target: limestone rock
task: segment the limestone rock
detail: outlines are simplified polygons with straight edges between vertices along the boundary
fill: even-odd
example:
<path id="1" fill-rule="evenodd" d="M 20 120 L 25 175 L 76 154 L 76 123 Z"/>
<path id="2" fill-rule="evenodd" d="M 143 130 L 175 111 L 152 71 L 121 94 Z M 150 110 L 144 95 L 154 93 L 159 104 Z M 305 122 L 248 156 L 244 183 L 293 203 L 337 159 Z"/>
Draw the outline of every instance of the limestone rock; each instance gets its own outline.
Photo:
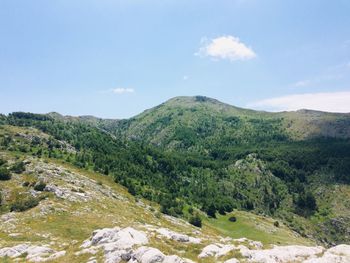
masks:
<path id="1" fill-rule="evenodd" d="M 321 257 L 317 258 L 312 258 L 305 261 L 303 262 L 306 263 L 327 263 L 331 262 L 338 263 L 349 263 L 350 261 L 350 245 L 346 245 L 342 244 L 331 248 L 326 251 Z"/>
<path id="2" fill-rule="evenodd" d="M 92 246 L 98 246 L 102 245 L 108 249 L 111 245 L 117 249 L 128 249 L 135 245 L 143 245 L 148 243 L 147 235 L 142 231 L 138 231 L 130 227 L 122 229 L 118 228 L 106 228 L 94 231 L 90 240 L 85 241 L 81 247 L 86 248 Z"/>
<path id="3" fill-rule="evenodd" d="M 223 263 L 239 263 L 239 260 L 238 260 L 234 258 L 227 260 Z"/>
<path id="4" fill-rule="evenodd" d="M 21 256 L 26 255 L 26 260 L 32 262 L 42 262 L 51 260 L 64 256 L 66 252 L 65 251 L 61 251 L 57 252 L 47 246 L 32 246 L 28 244 L 21 244 L 11 247 L 7 247 L 0 249 L 0 257 L 4 257 L 6 256 L 12 258 L 16 258 Z"/>
<path id="5" fill-rule="evenodd" d="M 133 260 L 136 260 L 136 262 L 143 263 L 150 263 L 163 262 L 164 258 L 165 260 L 165 256 L 162 252 L 155 248 L 148 247 L 142 246 L 136 250 L 133 256 Z"/>
<path id="6" fill-rule="evenodd" d="M 316 256 L 324 251 L 324 247 L 312 247 L 300 246 L 294 245 L 296 246 L 275 246 L 273 249 L 259 250 L 241 249 L 240 251 L 243 256 L 247 258 L 248 262 L 264 262 L 275 263 L 294 262 L 298 262 L 306 260 L 310 258 L 316 257 Z"/>
<path id="7" fill-rule="evenodd" d="M 178 233 L 165 228 L 158 228 L 160 229 L 156 229 L 156 232 L 165 237 L 179 242 L 186 242 L 195 244 L 199 244 L 201 241 L 201 239 L 188 236 L 188 235 Z"/>
<path id="8" fill-rule="evenodd" d="M 166 256 L 163 261 L 163 263 L 185 263 L 185 261 L 181 258 L 180 257 L 175 255 L 170 255 L 172 256 Z"/>
<path id="9" fill-rule="evenodd" d="M 104 252 L 105 256 L 105 263 L 112 263 L 129 260 L 132 256 L 132 248 L 136 245 L 143 245 L 149 243 L 146 235 L 144 232 L 136 230 L 130 227 L 122 229 L 117 227 L 115 228 L 107 228 L 101 229 L 94 231 L 90 239 L 85 241 L 81 246 L 82 250 L 77 253 L 86 253 L 95 252 L 97 249 L 102 248 Z"/>
<path id="10" fill-rule="evenodd" d="M 203 248 L 202 252 L 200 253 L 198 257 L 200 258 L 213 257 L 211 256 L 219 257 L 224 256 L 236 248 L 235 246 L 231 245 L 226 245 L 217 243 L 215 244 L 211 244 Z"/>

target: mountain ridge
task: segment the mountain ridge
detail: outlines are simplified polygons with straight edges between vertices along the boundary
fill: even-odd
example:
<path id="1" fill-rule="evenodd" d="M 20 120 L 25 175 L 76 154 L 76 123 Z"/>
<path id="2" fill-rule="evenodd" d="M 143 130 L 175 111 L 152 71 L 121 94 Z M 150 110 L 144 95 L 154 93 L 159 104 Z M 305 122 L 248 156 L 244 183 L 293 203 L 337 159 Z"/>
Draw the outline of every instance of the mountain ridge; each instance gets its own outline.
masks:
<path id="1" fill-rule="evenodd" d="M 194 102 L 196 99 L 200 99 L 196 102 L 206 102 L 210 101 L 219 104 L 234 108 L 238 110 L 246 111 L 250 111 L 258 113 L 276 114 L 295 113 L 299 112 L 302 113 L 317 113 L 335 115 L 339 115 L 350 116 L 350 111 L 349 113 L 335 112 L 323 111 L 304 108 L 296 110 L 275 111 L 257 110 L 252 109 L 243 107 L 239 107 L 225 102 L 223 102 L 217 99 L 201 95 L 196 95 L 194 96 L 176 96 L 169 99 L 161 103 L 156 106 L 146 109 L 139 113 L 135 115 L 128 118 L 112 118 L 98 117 L 94 115 L 89 114 L 85 115 L 63 115 L 57 112 L 39 113 L 35 113 L 38 114 L 48 115 L 50 116 L 60 118 L 64 117 L 69 118 L 82 118 L 115 121 L 125 120 L 133 118 L 145 112 L 149 111 L 162 105 L 170 103 L 174 101 L 190 101 Z"/>

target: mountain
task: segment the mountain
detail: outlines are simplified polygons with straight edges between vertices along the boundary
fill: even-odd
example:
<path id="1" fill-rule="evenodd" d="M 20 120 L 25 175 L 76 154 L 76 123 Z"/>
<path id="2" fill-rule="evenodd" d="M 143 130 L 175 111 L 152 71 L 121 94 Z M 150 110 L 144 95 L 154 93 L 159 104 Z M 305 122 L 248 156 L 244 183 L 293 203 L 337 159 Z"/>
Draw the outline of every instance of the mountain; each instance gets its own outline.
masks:
<path id="1" fill-rule="evenodd" d="M 85 171 L 92 171 L 110 177 L 117 183 L 125 187 L 131 195 L 159 204 L 161 213 L 182 218 L 197 224 L 199 219 L 193 215 L 193 211 L 197 212 L 214 226 L 218 226 L 225 235 L 234 235 L 225 221 L 230 213 L 247 213 L 272 218 L 302 236 L 327 246 L 350 242 L 350 211 L 349 207 L 350 183 L 350 163 L 349 114 L 338 114 L 305 110 L 293 112 L 269 113 L 237 108 L 207 97 L 197 96 L 193 97 L 177 97 L 128 120 L 106 120 L 93 117 L 72 117 L 51 113 L 45 115 L 19 112 L 0 117 L 0 127 L 27 130 L 19 133 L 20 137 L 31 137 L 31 142 L 23 145 L 17 141 L 15 132 L 2 136 L 0 142 L 2 151 L 62 161 Z M 33 129 L 45 134 L 44 142 L 32 134 Z M 245 235 L 251 238 L 249 227 Z"/>
<path id="2" fill-rule="evenodd" d="M 206 152 L 214 147 L 220 147 L 230 145 L 258 143 L 272 141 L 294 141 L 325 137 L 336 138 L 350 138 L 350 114 L 339 114 L 305 110 L 301 110 L 294 112 L 286 112 L 274 113 L 249 110 L 236 107 L 202 96 L 193 97 L 176 97 L 158 106 L 148 110 L 130 119 L 121 121 L 114 131 L 131 139 L 138 140 L 171 149 L 182 149 Z M 207 146 L 203 149 L 198 149 L 198 144 Z"/>

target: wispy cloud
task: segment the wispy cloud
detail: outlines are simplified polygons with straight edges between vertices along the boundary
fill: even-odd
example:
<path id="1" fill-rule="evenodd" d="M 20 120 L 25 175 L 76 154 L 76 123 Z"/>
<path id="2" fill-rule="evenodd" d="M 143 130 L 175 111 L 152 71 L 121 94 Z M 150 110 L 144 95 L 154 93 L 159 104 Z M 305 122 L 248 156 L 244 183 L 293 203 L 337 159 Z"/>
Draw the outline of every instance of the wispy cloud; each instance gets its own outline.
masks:
<path id="1" fill-rule="evenodd" d="M 343 74 L 339 73 L 340 74 L 327 74 L 323 75 L 310 79 L 301 80 L 291 84 L 291 87 L 299 88 L 302 87 L 307 87 L 320 84 L 324 82 L 335 81 L 343 78 Z"/>
<path id="2" fill-rule="evenodd" d="M 198 52 L 195 53 L 196 56 L 207 57 L 211 57 L 215 59 L 226 59 L 231 61 L 242 60 L 247 60 L 255 58 L 256 56 L 255 52 L 249 47 L 242 43 L 239 38 L 233 36 L 227 35 L 229 36 L 223 36 L 216 38 L 208 40 L 206 37 L 201 40 L 201 46 Z"/>
<path id="3" fill-rule="evenodd" d="M 110 91 L 115 94 L 119 94 L 134 93 L 135 91 L 135 90 L 131 88 L 114 88 L 116 89 L 111 89 Z"/>
<path id="4" fill-rule="evenodd" d="M 302 81 L 297 81 L 297 82 L 292 84 L 293 87 L 303 87 L 307 86 L 313 82 L 310 80 L 300 80 Z"/>
<path id="5" fill-rule="evenodd" d="M 310 109 L 323 111 L 336 112 L 350 112 L 350 91 L 343 91 L 339 92 L 332 92 L 316 93 L 296 94 L 266 99 L 248 104 L 247 107 L 251 107 L 257 109 L 269 110 L 274 111 L 281 111 L 286 110 L 288 111 L 302 109 Z"/>

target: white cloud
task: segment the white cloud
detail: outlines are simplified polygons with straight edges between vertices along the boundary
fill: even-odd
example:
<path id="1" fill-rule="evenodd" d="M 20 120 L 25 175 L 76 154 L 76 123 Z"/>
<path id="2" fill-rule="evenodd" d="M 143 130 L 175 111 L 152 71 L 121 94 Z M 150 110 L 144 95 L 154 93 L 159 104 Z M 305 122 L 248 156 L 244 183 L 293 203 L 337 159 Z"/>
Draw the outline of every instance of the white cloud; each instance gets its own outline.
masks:
<path id="1" fill-rule="evenodd" d="M 135 90 L 131 88 L 114 88 L 116 89 L 112 89 L 111 92 L 113 92 L 115 94 L 119 94 L 134 93 L 135 91 Z"/>
<path id="2" fill-rule="evenodd" d="M 268 110 L 277 111 L 281 111 L 285 110 L 289 111 L 301 109 L 308 109 L 324 111 L 335 112 L 350 112 L 350 91 L 344 91 L 340 92 L 335 92 L 315 93 L 297 94 L 278 97 L 266 99 L 252 103 L 248 104 L 247 107 L 252 107 L 252 108 Z"/>
<path id="3" fill-rule="evenodd" d="M 256 56 L 255 52 L 251 48 L 246 46 L 245 44 L 240 41 L 240 39 L 233 36 L 222 36 L 217 38 L 209 40 L 205 38 L 201 40 L 202 44 L 199 50 L 195 55 L 205 57 L 207 56 L 216 59 L 227 59 L 231 61 L 242 60 L 247 60 L 255 58 Z"/>

